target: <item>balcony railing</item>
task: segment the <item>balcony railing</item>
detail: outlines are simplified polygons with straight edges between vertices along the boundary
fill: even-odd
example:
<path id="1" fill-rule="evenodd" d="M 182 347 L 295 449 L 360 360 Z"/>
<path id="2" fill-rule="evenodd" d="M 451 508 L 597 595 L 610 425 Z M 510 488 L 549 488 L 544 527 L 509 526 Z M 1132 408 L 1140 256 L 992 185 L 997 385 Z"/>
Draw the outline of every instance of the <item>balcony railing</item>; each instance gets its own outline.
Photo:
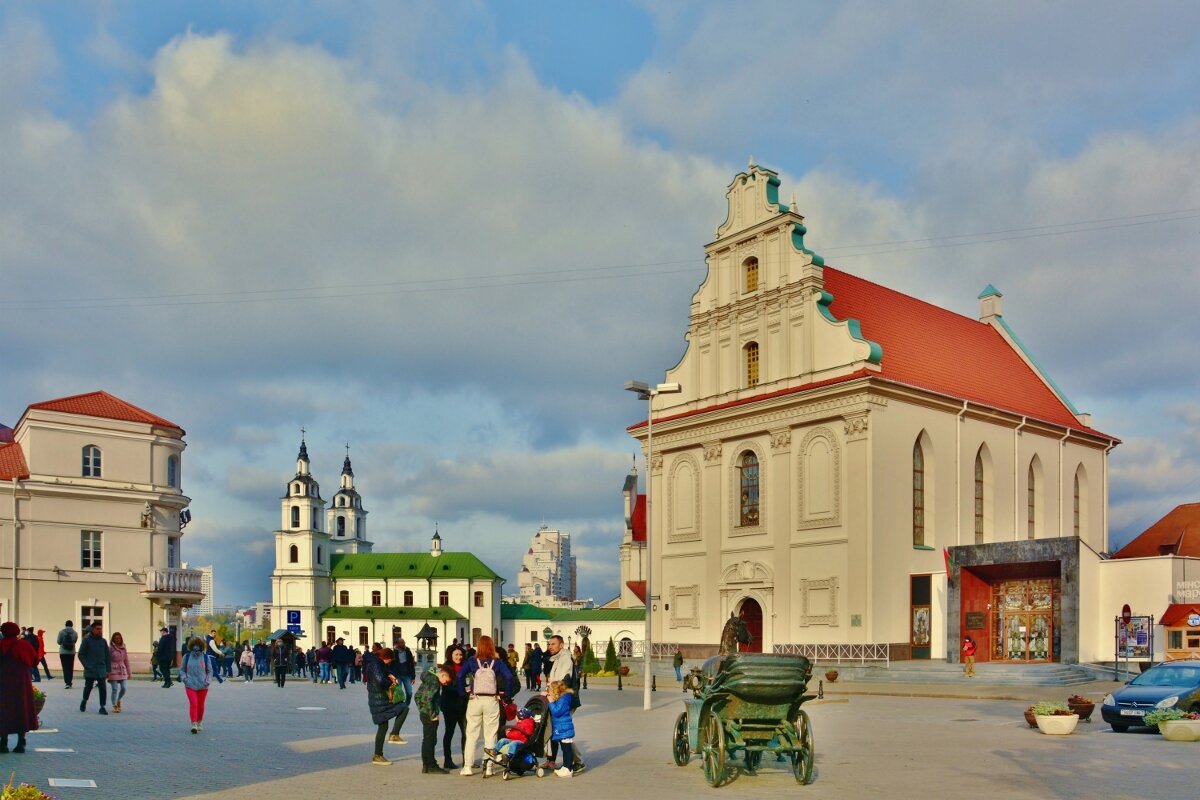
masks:
<path id="1" fill-rule="evenodd" d="M 856 662 L 863 664 L 870 662 L 882 662 L 886 668 L 890 663 L 890 645 L 886 643 L 865 643 L 861 644 L 776 644 L 773 649 L 775 654 L 798 655 L 824 663 L 835 662 L 839 664 L 846 662 Z"/>
<path id="2" fill-rule="evenodd" d="M 201 587 L 201 571 L 193 569 L 169 568 L 151 568 L 146 571 L 143 593 L 150 595 L 196 595 L 202 598 L 203 594 Z"/>

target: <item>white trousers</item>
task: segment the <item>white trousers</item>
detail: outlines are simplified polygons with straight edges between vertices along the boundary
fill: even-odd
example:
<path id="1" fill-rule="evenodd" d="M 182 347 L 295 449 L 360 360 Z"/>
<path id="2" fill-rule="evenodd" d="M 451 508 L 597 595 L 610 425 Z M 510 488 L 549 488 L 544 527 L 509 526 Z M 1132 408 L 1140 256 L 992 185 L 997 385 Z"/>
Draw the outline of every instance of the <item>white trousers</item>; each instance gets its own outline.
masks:
<path id="1" fill-rule="evenodd" d="M 489 696 L 472 696 L 468 703 L 466 714 L 466 738 L 463 759 L 464 768 L 470 766 L 475 762 L 475 752 L 482 732 L 484 748 L 494 748 L 497 738 L 500 710 L 498 698 Z"/>

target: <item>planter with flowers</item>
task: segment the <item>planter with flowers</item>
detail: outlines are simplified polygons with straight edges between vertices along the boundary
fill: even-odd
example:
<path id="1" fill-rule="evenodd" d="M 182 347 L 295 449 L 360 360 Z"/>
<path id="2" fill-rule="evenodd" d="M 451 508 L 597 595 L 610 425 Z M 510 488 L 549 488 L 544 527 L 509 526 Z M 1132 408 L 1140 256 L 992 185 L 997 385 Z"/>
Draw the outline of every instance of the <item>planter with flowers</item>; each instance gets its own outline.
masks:
<path id="1" fill-rule="evenodd" d="M 1068 735 L 1074 732 L 1079 720 L 1079 715 L 1073 712 L 1066 703 L 1058 702 L 1041 702 L 1033 705 L 1032 712 L 1036 719 L 1037 726 L 1043 734 L 1052 735 Z"/>
<path id="2" fill-rule="evenodd" d="M 1185 712 L 1176 708 L 1158 709 L 1146 714 L 1143 721 L 1146 726 L 1157 726 L 1164 739 L 1171 741 L 1192 742 L 1200 741 L 1200 713 L 1194 712 Z"/>
<path id="3" fill-rule="evenodd" d="M 40 725 L 40 715 L 44 707 L 46 700 L 46 694 L 36 687 L 33 687 L 33 695 L 35 712 L 39 718 L 39 727 Z"/>
<path id="4" fill-rule="evenodd" d="M 7 784 L 0 786 L 0 800 L 56 800 L 54 797 L 43 792 L 36 786 L 29 784 L 15 784 L 15 772 L 10 774 L 10 778 Z"/>
<path id="5" fill-rule="evenodd" d="M 1081 721 L 1090 723 L 1090 718 L 1095 708 L 1095 702 L 1086 696 L 1075 694 L 1067 698 L 1067 704 L 1071 711 L 1079 715 Z"/>
<path id="6" fill-rule="evenodd" d="M 825 672 L 825 679 L 832 683 L 837 681 L 839 675 L 838 671 L 834 669 L 830 669 Z"/>

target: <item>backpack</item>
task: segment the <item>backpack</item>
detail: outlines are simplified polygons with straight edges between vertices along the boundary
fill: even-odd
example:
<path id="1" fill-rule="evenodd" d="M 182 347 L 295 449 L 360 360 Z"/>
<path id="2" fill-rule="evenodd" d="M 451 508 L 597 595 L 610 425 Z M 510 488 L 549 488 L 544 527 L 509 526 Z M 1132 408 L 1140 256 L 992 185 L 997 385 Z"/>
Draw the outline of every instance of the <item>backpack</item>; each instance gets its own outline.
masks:
<path id="1" fill-rule="evenodd" d="M 498 693 L 496 673 L 494 669 L 494 660 L 485 662 L 478 661 L 478 667 L 474 674 L 473 693 L 477 695 L 495 695 Z"/>
<path id="2" fill-rule="evenodd" d="M 78 639 L 78 633 L 72 628 L 68 628 L 64 630 L 65 640 L 62 645 L 74 649 L 76 643 Z"/>

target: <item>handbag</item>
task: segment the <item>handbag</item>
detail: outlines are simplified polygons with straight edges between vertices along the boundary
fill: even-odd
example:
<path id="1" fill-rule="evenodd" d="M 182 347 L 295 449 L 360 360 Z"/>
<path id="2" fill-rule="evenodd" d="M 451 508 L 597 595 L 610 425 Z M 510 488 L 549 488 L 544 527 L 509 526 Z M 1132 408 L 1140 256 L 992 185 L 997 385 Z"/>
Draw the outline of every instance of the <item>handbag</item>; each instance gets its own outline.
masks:
<path id="1" fill-rule="evenodd" d="M 394 705 L 404 703 L 407 699 L 403 684 L 399 682 L 395 682 L 389 687 L 388 694 L 389 703 Z"/>

